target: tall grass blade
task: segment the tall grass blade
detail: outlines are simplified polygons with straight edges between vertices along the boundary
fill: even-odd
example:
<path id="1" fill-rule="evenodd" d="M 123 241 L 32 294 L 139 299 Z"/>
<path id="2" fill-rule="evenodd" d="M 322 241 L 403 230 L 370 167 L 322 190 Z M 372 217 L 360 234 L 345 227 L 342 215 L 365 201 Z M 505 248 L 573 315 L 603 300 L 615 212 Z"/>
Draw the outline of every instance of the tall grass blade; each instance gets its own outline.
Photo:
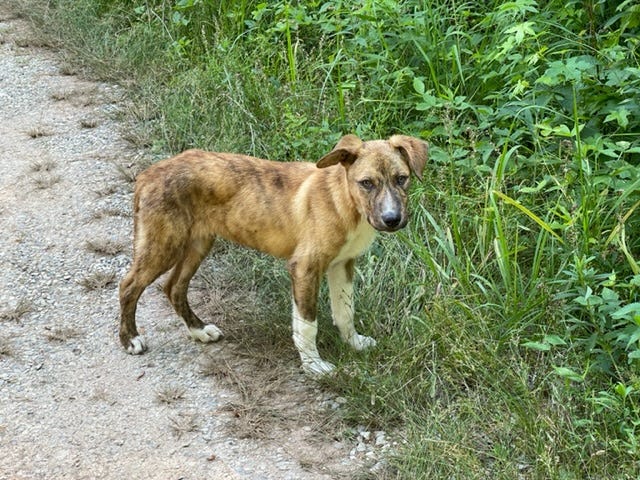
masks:
<path id="1" fill-rule="evenodd" d="M 515 207 L 531 219 L 546 231 L 552 235 L 562 244 L 564 244 L 563 240 L 553 229 L 550 225 L 519 202 L 517 200 L 513 199 L 501 192 L 494 190 L 493 189 L 492 194 L 495 195 L 508 204 Z"/>

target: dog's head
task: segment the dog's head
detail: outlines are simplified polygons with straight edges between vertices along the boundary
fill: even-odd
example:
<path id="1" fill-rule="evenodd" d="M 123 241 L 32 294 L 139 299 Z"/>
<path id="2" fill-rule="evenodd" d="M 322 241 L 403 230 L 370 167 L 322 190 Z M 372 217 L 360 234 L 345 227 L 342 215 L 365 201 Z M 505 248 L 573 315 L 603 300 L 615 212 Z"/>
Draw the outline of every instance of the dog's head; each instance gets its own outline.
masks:
<path id="1" fill-rule="evenodd" d="M 377 140 L 364 142 L 354 135 L 343 136 L 333 150 L 318 161 L 317 166 L 322 169 L 340 163 L 345 168 L 350 192 L 360 212 L 377 231 L 395 231 L 404 227 L 408 220 L 406 204 L 411 171 L 421 180 L 428 154 L 427 143 L 417 138 L 401 135 L 395 135 L 386 140 Z"/>

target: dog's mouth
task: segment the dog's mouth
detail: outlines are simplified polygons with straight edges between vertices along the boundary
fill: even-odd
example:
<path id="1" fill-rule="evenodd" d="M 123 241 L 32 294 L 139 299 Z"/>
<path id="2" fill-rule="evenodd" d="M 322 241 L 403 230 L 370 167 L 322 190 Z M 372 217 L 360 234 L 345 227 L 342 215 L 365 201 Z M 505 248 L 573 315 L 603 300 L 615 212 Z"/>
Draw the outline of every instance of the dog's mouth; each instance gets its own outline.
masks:
<path id="1" fill-rule="evenodd" d="M 378 231 L 383 232 L 395 232 L 405 227 L 407 223 L 408 219 L 404 217 L 390 218 L 372 218 L 368 215 L 367 219 L 371 226 Z"/>

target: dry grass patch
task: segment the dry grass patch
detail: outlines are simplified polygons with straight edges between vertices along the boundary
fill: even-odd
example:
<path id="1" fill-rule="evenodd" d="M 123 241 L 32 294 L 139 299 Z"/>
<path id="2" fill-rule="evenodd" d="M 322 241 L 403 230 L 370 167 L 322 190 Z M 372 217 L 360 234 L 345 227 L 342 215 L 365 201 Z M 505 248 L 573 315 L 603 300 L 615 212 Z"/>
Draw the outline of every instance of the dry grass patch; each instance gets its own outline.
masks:
<path id="1" fill-rule="evenodd" d="M 15 351 L 12 344 L 9 339 L 5 338 L 0 338 L 0 358 L 13 356 L 15 353 Z"/>
<path id="2" fill-rule="evenodd" d="M 198 431 L 200 427 L 198 420 L 198 415 L 194 413 L 183 412 L 169 418 L 169 425 L 174 435 L 179 439 L 186 433 Z"/>
<path id="3" fill-rule="evenodd" d="M 82 331 L 76 327 L 68 326 L 45 326 L 44 328 L 46 332 L 45 336 L 48 341 L 53 342 L 65 343 L 68 341 L 82 336 Z"/>
<path id="4" fill-rule="evenodd" d="M 74 95 L 74 91 L 72 90 L 62 90 L 55 92 L 51 93 L 50 97 L 52 100 L 60 102 L 60 101 L 64 101 L 69 99 Z"/>
<path id="5" fill-rule="evenodd" d="M 20 298 L 14 307 L 0 312 L 0 320 L 17 322 L 25 315 L 33 311 L 34 310 L 33 305 L 31 301 L 25 298 Z"/>
<path id="6" fill-rule="evenodd" d="M 100 271 L 89 274 L 77 282 L 88 291 L 93 291 L 103 289 L 110 286 L 114 284 L 116 280 L 116 276 L 115 272 L 101 272 Z"/>
<path id="7" fill-rule="evenodd" d="M 83 128 L 87 129 L 91 129 L 96 128 L 99 124 L 99 122 L 97 118 L 85 118 L 80 121 L 80 126 Z"/>
<path id="8" fill-rule="evenodd" d="M 117 241 L 108 239 L 100 239 L 96 240 L 86 240 L 85 245 L 87 250 L 94 253 L 113 256 L 123 252 L 127 249 L 127 244 L 121 241 Z"/>
<path id="9" fill-rule="evenodd" d="M 36 35 L 32 34 L 28 28 L 19 28 L 18 30 L 19 36 L 14 40 L 16 45 L 21 48 L 52 48 L 56 46 L 51 40 L 48 35 Z"/>
<path id="10" fill-rule="evenodd" d="M 89 106 L 99 103 L 99 90 L 97 86 L 91 86 L 89 87 L 80 87 L 61 90 L 53 92 L 50 96 L 51 99 L 57 102 L 68 101 L 77 106 Z"/>
<path id="11" fill-rule="evenodd" d="M 64 61 L 61 65 L 59 71 L 60 74 L 64 76 L 73 76 L 78 74 L 79 73 L 75 66 L 71 63 L 67 61 Z"/>
<path id="12" fill-rule="evenodd" d="M 164 387 L 160 390 L 156 392 L 156 401 L 162 404 L 171 405 L 183 399 L 186 392 L 186 390 L 182 387 L 174 385 L 169 385 Z"/>
<path id="13" fill-rule="evenodd" d="M 130 162 L 125 164 L 117 161 L 112 161 L 121 179 L 126 182 L 131 184 L 135 183 L 136 176 L 150 166 L 153 162 L 148 156 L 138 155 Z"/>
<path id="14" fill-rule="evenodd" d="M 114 184 L 112 184 L 104 187 L 98 190 L 94 191 L 96 198 L 101 198 L 109 196 L 117 192 L 118 190 L 118 185 Z"/>
<path id="15" fill-rule="evenodd" d="M 27 131 L 27 134 L 30 138 L 35 139 L 47 136 L 49 136 L 53 135 L 53 131 L 49 128 L 45 126 L 34 126 Z"/>
<path id="16" fill-rule="evenodd" d="M 39 160 L 34 160 L 30 162 L 29 167 L 30 171 L 36 173 L 52 172 L 57 166 L 56 162 L 50 159 L 37 159 Z"/>
<path id="17" fill-rule="evenodd" d="M 105 218 L 114 217 L 119 217 L 128 218 L 132 216 L 131 212 L 123 210 L 118 208 L 110 207 L 105 207 L 105 208 L 95 211 L 92 216 L 96 220 L 100 220 Z"/>
<path id="18" fill-rule="evenodd" d="M 223 382 L 238 394 L 239 398 L 229 402 L 223 406 L 223 410 L 231 413 L 234 420 L 230 425 L 233 434 L 241 438 L 270 438 L 279 428 L 286 427 L 288 422 L 295 421 L 292 415 L 292 403 L 286 400 L 291 380 L 290 372 L 286 368 L 268 362 L 264 364 L 258 362 L 234 360 L 234 366 L 230 364 L 229 360 L 211 355 L 206 355 L 201 361 L 200 368 L 203 375 L 211 376 Z M 239 352 L 236 348 L 234 355 Z"/>
<path id="19" fill-rule="evenodd" d="M 32 179 L 37 189 L 47 189 L 60 182 L 62 178 L 60 174 L 54 173 L 57 166 L 56 162 L 50 159 L 45 158 L 43 159 L 33 160 L 30 164 L 29 168 L 32 173 Z"/>
<path id="20" fill-rule="evenodd" d="M 93 393 L 90 398 L 92 400 L 98 402 L 102 402 L 112 406 L 116 405 L 118 403 L 111 391 L 107 388 L 102 386 L 94 389 Z"/>
<path id="21" fill-rule="evenodd" d="M 61 181 L 62 177 L 60 175 L 49 172 L 43 173 L 36 173 L 32 178 L 36 188 L 40 190 L 44 190 L 52 187 Z"/>
<path id="22" fill-rule="evenodd" d="M 133 119 L 133 127 L 128 129 L 123 135 L 123 139 L 138 149 L 143 150 L 147 150 L 154 145 L 157 136 L 153 126 L 154 121 L 158 119 L 158 110 L 154 107 L 150 106 L 149 102 L 130 102 L 126 105 L 128 111 L 124 114 L 129 118 Z"/>
<path id="23" fill-rule="evenodd" d="M 123 139 L 129 143 L 136 148 L 141 149 L 148 149 L 153 146 L 153 141 L 151 135 L 151 133 L 146 131 L 139 127 L 123 133 Z"/>

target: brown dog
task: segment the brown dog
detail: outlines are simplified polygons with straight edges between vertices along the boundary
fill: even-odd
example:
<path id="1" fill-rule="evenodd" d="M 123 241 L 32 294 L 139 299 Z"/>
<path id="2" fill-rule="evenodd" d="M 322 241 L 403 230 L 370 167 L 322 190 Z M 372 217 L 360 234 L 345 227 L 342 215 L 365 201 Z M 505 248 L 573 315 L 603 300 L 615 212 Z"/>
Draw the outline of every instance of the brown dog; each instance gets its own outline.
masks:
<path id="1" fill-rule="evenodd" d="M 204 324 L 192 311 L 187 300 L 187 291 L 190 280 L 218 236 L 287 260 L 293 288 L 293 338 L 306 373 L 323 374 L 332 371 L 333 365 L 321 359 L 316 347 L 316 307 L 319 287 L 323 274 L 327 274 L 333 320 L 344 340 L 357 350 L 375 346 L 375 340 L 357 333 L 353 324 L 352 282 L 355 257 L 365 251 L 374 239 L 375 231 L 396 231 L 407 224 L 407 194 L 410 172 L 421 178 L 427 158 L 427 144 L 419 139 L 398 135 L 388 139 L 364 142 L 354 135 L 347 135 L 341 139 L 334 149 L 315 164 L 303 162 L 274 162 L 241 155 L 190 150 L 152 166 L 137 177 L 134 199 L 134 255 L 132 267 L 120 284 L 121 323 L 120 340 L 128 353 L 139 354 L 147 349 L 136 328 L 135 313 L 138 300 L 144 289 L 163 273 L 173 268 L 164 289 L 175 310 L 183 319 L 193 337 L 203 342 L 217 341 L 223 333 L 215 326 Z"/>

